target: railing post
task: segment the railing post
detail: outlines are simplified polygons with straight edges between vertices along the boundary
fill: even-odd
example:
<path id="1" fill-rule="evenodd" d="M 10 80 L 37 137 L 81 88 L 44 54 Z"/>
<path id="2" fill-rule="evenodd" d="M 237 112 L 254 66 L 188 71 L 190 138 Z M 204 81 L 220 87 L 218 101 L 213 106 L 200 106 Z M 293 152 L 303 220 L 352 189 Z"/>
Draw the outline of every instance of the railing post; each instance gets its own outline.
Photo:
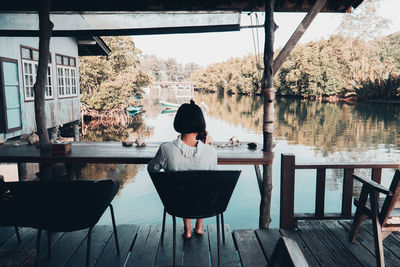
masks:
<path id="1" fill-rule="evenodd" d="M 381 183 L 382 169 L 383 168 L 372 168 L 372 175 L 371 179 L 376 182 L 380 184 Z"/>
<path id="2" fill-rule="evenodd" d="M 325 193 L 326 173 L 326 169 L 317 169 L 317 175 L 316 192 L 315 211 L 316 216 L 322 218 L 324 215 L 324 209 Z"/>
<path id="3" fill-rule="evenodd" d="M 294 200 L 295 178 L 295 156 L 292 154 L 281 154 L 281 180 L 280 191 L 281 189 L 280 198 L 280 228 L 288 229 L 292 229 L 296 227 L 296 222 L 294 219 Z"/>
<path id="4" fill-rule="evenodd" d="M 376 182 L 380 184 L 381 184 L 382 170 L 382 168 L 372 168 L 372 170 L 371 179 Z M 379 199 L 380 196 L 380 193 L 377 193 Z"/>
<path id="5" fill-rule="evenodd" d="M 352 205 L 353 182 L 353 180 L 352 175 L 354 171 L 354 169 L 344 169 L 343 191 L 342 200 L 342 216 L 349 218 L 351 217 Z"/>

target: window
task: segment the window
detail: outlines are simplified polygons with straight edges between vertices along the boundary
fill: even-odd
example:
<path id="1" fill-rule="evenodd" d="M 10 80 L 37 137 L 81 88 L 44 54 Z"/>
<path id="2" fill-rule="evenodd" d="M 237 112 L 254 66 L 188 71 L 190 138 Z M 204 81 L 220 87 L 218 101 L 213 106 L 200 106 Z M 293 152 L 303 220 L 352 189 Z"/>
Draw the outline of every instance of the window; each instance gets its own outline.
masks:
<path id="1" fill-rule="evenodd" d="M 61 55 L 56 55 L 57 72 L 58 88 L 59 97 L 69 97 L 77 95 L 77 79 L 76 62 L 75 58 L 67 56 Z"/>
<path id="2" fill-rule="evenodd" d="M 38 63 L 39 53 L 37 49 L 30 48 L 26 47 L 21 47 L 22 62 L 23 68 L 24 86 L 24 90 L 25 100 L 34 100 L 34 94 L 33 87 L 36 81 L 37 72 L 38 68 Z M 49 55 L 49 62 L 48 67 L 46 84 L 45 93 L 45 99 L 53 99 L 53 91 L 52 74 L 51 59 L 51 55 Z"/>

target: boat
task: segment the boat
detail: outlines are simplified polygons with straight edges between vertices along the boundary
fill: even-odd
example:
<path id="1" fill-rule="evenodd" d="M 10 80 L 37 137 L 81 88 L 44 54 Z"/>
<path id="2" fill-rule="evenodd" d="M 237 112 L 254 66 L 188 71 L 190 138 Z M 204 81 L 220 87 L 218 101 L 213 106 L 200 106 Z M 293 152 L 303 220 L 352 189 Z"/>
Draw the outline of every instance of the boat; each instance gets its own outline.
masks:
<path id="1" fill-rule="evenodd" d="M 172 114 L 177 112 L 177 109 L 163 109 L 161 112 L 161 114 Z"/>
<path id="2" fill-rule="evenodd" d="M 178 109 L 180 106 L 180 104 L 171 103 L 163 101 L 160 101 L 160 103 L 164 108 L 169 109 Z"/>
<path id="3" fill-rule="evenodd" d="M 131 107 L 127 107 L 126 110 L 128 115 L 135 115 L 140 113 L 144 110 L 142 110 L 142 106 L 129 106 Z"/>

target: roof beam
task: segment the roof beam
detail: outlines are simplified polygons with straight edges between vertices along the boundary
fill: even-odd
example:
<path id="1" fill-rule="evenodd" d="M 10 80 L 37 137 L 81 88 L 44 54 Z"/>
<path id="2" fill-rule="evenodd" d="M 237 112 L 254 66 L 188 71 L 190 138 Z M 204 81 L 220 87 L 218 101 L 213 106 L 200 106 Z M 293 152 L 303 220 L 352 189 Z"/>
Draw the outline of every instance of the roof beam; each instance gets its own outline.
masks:
<path id="1" fill-rule="evenodd" d="M 51 20 L 55 24 L 52 36 L 56 37 L 65 36 L 81 36 L 132 35 L 163 34 L 184 33 L 213 32 L 226 31 L 236 31 L 240 30 L 240 12 L 135 12 L 90 12 L 78 14 L 79 13 L 52 13 Z M 0 13 L 0 36 L 38 36 L 38 18 L 36 13 Z"/>

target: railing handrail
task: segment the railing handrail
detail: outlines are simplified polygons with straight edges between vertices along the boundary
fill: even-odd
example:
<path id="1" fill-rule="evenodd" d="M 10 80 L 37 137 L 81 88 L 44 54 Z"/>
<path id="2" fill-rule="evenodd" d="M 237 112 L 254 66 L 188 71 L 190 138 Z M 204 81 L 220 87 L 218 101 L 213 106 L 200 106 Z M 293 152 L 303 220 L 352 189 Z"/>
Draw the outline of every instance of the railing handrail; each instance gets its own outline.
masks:
<path id="1" fill-rule="evenodd" d="M 316 164 L 308 163 L 295 164 L 295 169 L 353 169 L 374 168 L 400 168 L 400 163 L 396 163 L 392 162 L 394 163 L 376 163 L 372 164 L 368 163 L 320 163 Z"/>
<path id="2" fill-rule="evenodd" d="M 312 219 L 320 220 L 329 219 L 349 219 L 353 217 L 352 208 L 353 180 L 352 175 L 355 169 L 372 169 L 371 179 L 378 183 L 381 183 L 382 169 L 391 168 L 400 168 L 400 163 L 393 162 L 369 163 L 306 163 L 296 164 L 294 154 L 281 154 L 281 170 L 280 215 L 280 228 L 294 228 L 297 224 L 297 220 Z M 295 171 L 301 169 L 312 169 L 316 170 L 316 178 L 315 208 L 314 213 L 294 213 L 295 187 Z M 326 173 L 328 169 L 343 169 L 343 188 L 341 213 L 325 213 Z"/>

